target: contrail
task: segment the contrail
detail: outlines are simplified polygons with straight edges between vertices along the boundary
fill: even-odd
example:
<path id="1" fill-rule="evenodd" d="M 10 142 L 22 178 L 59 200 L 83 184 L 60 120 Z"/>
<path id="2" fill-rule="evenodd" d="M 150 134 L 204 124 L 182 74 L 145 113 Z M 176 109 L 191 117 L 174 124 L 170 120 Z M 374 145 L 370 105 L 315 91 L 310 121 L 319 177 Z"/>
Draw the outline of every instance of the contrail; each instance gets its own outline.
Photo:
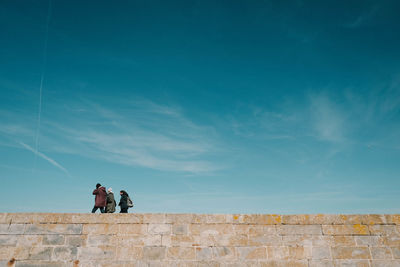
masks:
<path id="1" fill-rule="evenodd" d="M 42 70 L 39 89 L 39 98 L 38 117 L 36 130 L 35 139 L 35 151 L 38 151 L 39 144 L 40 128 L 41 119 L 42 103 L 42 97 L 43 85 L 44 81 L 47 62 L 47 52 L 49 27 L 51 15 L 51 0 L 49 0 L 48 5 L 46 24 L 45 36 L 43 54 Z M 34 165 L 34 170 L 36 167 L 37 155 L 35 152 Z"/>
<path id="2" fill-rule="evenodd" d="M 54 160 L 44 154 L 40 152 L 39 152 L 30 146 L 22 142 L 19 142 L 19 144 L 23 146 L 26 149 L 34 153 L 36 157 L 37 156 L 38 156 L 44 159 L 50 163 L 54 166 L 58 168 L 64 172 L 68 175 L 69 175 L 69 172 L 62 166 Z"/>

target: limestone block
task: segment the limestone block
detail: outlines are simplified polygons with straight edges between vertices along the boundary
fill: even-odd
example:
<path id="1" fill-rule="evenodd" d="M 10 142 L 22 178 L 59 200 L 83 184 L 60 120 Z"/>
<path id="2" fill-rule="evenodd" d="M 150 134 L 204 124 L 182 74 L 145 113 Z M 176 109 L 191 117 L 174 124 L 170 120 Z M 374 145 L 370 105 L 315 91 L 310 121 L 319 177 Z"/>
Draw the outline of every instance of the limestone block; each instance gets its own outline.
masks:
<path id="1" fill-rule="evenodd" d="M 82 234 L 89 234 L 98 235 L 105 234 L 103 235 L 117 234 L 119 230 L 119 227 L 127 226 L 124 224 L 119 225 L 115 224 L 99 224 L 95 223 L 97 224 L 85 224 L 83 225 Z M 136 224 L 131 224 L 134 226 L 136 226 Z"/>
<path id="2" fill-rule="evenodd" d="M 370 215 L 365 215 L 361 216 L 362 220 L 361 224 L 372 225 L 381 224 L 385 224 L 387 223 L 387 219 L 386 219 L 385 215 L 375 214 L 368 214 Z"/>
<path id="3" fill-rule="evenodd" d="M 223 214 L 213 214 L 211 215 L 207 215 L 206 218 L 206 223 L 213 224 L 214 224 L 223 223 L 221 224 L 227 223 L 227 215 Z"/>
<path id="4" fill-rule="evenodd" d="M 370 252 L 368 247 L 333 247 L 331 248 L 332 256 L 335 259 L 370 259 L 371 257 Z"/>
<path id="5" fill-rule="evenodd" d="M 138 235 L 117 235 L 115 237 L 117 241 L 118 247 L 125 247 L 138 246 L 143 246 L 145 245 L 144 240 L 145 237 L 149 237 L 148 236 Z"/>
<path id="6" fill-rule="evenodd" d="M 86 246 L 90 247 L 95 246 L 114 246 L 118 245 L 118 240 L 116 236 L 114 235 L 88 235 L 87 238 Z"/>
<path id="7" fill-rule="evenodd" d="M 61 247 L 55 247 L 52 254 L 52 260 L 55 261 L 69 261 L 77 259 L 77 251 L 78 251 L 77 247 L 65 246 Z"/>
<path id="8" fill-rule="evenodd" d="M 84 246 L 86 245 L 86 241 L 87 237 L 86 235 L 67 235 L 66 237 L 65 235 L 66 241 L 66 245 L 70 246 L 81 247 L 79 246 Z"/>
<path id="9" fill-rule="evenodd" d="M 147 225 L 143 224 L 119 224 L 118 233 L 119 234 L 146 234 L 147 232 Z"/>
<path id="10" fill-rule="evenodd" d="M 253 260 L 262 259 L 267 259 L 267 255 L 266 248 L 264 247 L 239 247 L 236 249 L 238 258 L 242 260 L 255 259 Z"/>
<path id="11" fill-rule="evenodd" d="M 305 259 L 311 259 L 312 257 L 312 247 L 306 246 L 307 247 L 301 246 L 290 246 L 288 247 L 289 255 L 289 259 L 296 259 L 300 260 Z"/>
<path id="12" fill-rule="evenodd" d="M 345 236 L 340 235 L 336 236 L 332 236 L 333 241 L 333 245 L 338 246 L 356 246 L 356 243 L 355 238 L 361 238 L 370 237 L 368 236 Z"/>
<path id="13" fill-rule="evenodd" d="M 215 261 L 211 261 L 212 260 L 208 261 L 203 261 L 197 262 L 197 263 L 196 267 L 220 267 L 222 266 L 220 262 Z"/>
<path id="14" fill-rule="evenodd" d="M 358 224 L 362 224 L 362 216 L 360 215 L 326 215 L 326 218 L 328 222 L 326 224 L 345 225 L 351 225 Z"/>
<path id="15" fill-rule="evenodd" d="M 215 246 L 217 243 L 217 239 L 220 237 L 218 236 L 204 235 L 200 236 L 194 235 L 196 236 L 192 236 L 193 240 L 192 244 L 190 245 L 195 247 L 198 246 Z M 185 246 L 191 244 L 185 242 L 182 244 Z M 172 239 L 174 240 L 176 239 L 173 235 Z M 173 244 L 178 243 L 174 241 Z M 176 244 L 175 246 L 177 246 Z"/>
<path id="16" fill-rule="evenodd" d="M 192 223 L 193 218 L 193 214 L 166 214 L 165 222 L 167 223 L 174 224 L 188 224 Z"/>
<path id="17" fill-rule="evenodd" d="M 370 267 L 400 267 L 400 261 L 398 260 L 373 260 L 375 261 L 371 261 L 371 263 Z"/>
<path id="18" fill-rule="evenodd" d="M 400 236 L 398 235 L 393 235 L 389 236 L 384 236 L 382 237 L 384 245 L 389 246 L 400 246 Z"/>
<path id="19" fill-rule="evenodd" d="M 282 243 L 283 245 L 296 246 L 296 245 L 303 246 L 330 246 L 334 244 L 333 237 L 331 236 L 306 235 L 305 235 L 286 235 L 282 236 Z"/>
<path id="20" fill-rule="evenodd" d="M 10 224 L 10 222 L 8 219 L 7 221 L 8 213 L 0 213 L 0 224 Z"/>
<path id="21" fill-rule="evenodd" d="M 323 234 L 326 235 L 369 235 L 369 231 L 368 226 L 364 225 L 360 225 L 358 224 L 356 225 L 322 225 Z"/>
<path id="22" fill-rule="evenodd" d="M 372 259 L 393 259 L 392 253 L 390 248 L 386 247 L 370 247 L 370 251 L 371 253 Z"/>
<path id="23" fill-rule="evenodd" d="M 215 240 L 213 240 L 213 244 L 214 244 L 217 246 L 242 246 L 248 246 L 248 236 L 246 235 L 240 234 L 242 235 L 219 235 L 215 236 Z M 205 245 L 203 242 L 201 245 Z"/>
<path id="24" fill-rule="evenodd" d="M 52 247 L 32 247 L 29 252 L 29 256 L 28 259 L 31 260 L 50 260 L 52 255 L 53 249 Z"/>
<path id="25" fill-rule="evenodd" d="M 334 261 L 335 267 L 369 267 L 370 265 L 370 261 L 366 260 L 336 260 Z"/>
<path id="26" fill-rule="evenodd" d="M 33 223 L 34 223 L 39 216 L 40 219 L 41 215 L 42 214 L 36 213 L 9 213 L 7 214 L 6 223 L 9 224 L 14 223 L 14 224 Z"/>
<path id="27" fill-rule="evenodd" d="M 171 224 L 150 224 L 149 223 L 147 232 L 150 234 L 162 234 L 166 235 L 167 234 L 171 234 Z"/>
<path id="28" fill-rule="evenodd" d="M 161 246 L 162 244 L 162 235 L 152 235 L 150 236 L 143 236 L 143 242 L 145 246 Z"/>
<path id="29" fill-rule="evenodd" d="M 115 220 L 111 223 L 116 223 L 120 224 L 131 223 L 137 224 L 144 223 L 144 215 L 135 213 L 125 214 L 117 213 L 119 214 L 109 214 L 109 216 L 116 216 Z"/>
<path id="30" fill-rule="evenodd" d="M 116 252 L 116 248 L 114 247 L 110 247 L 104 246 L 102 247 L 78 247 L 78 260 L 103 260 L 114 259 Z"/>
<path id="31" fill-rule="evenodd" d="M 383 236 L 392 235 L 398 235 L 397 226 L 393 225 L 369 225 L 369 230 L 371 235 L 379 235 Z"/>
<path id="32" fill-rule="evenodd" d="M 276 235 L 249 235 L 248 240 L 248 245 L 251 246 L 267 246 L 272 245 L 270 246 L 276 245 L 274 246 L 280 245 L 283 243 L 282 240 L 282 236 Z"/>
<path id="33" fill-rule="evenodd" d="M 282 217 L 281 215 L 261 214 L 245 214 L 241 215 L 233 215 L 233 216 L 229 218 L 229 222 L 236 223 L 248 224 L 265 225 L 274 225 L 281 224 L 282 222 Z"/>
<path id="34" fill-rule="evenodd" d="M 275 235 L 277 234 L 277 230 L 276 229 L 280 226 L 272 225 L 249 225 L 251 226 L 243 225 L 234 225 L 234 229 L 236 232 L 236 226 L 246 226 L 247 230 L 248 230 L 248 234 L 253 235 Z"/>
<path id="35" fill-rule="evenodd" d="M 288 225 L 293 225 L 302 224 L 302 225 L 306 224 L 310 224 L 310 215 L 304 214 L 301 214 L 297 215 L 283 215 L 282 218 L 282 223 Z"/>
<path id="36" fill-rule="evenodd" d="M 47 235 L 43 236 L 42 244 L 45 245 L 63 245 L 65 242 L 65 236 L 63 235 Z"/>
<path id="37" fill-rule="evenodd" d="M 199 243 L 203 241 L 200 239 L 195 240 L 196 236 L 176 235 L 171 235 L 170 238 L 171 246 L 177 246 L 188 247 L 192 247 L 195 242 L 196 244 L 197 242 L 198 246 L 203 246 L 203 244 Z M 164 236 L 162 237 L 164 238 Z M 162 240 L 164 241 L 164 239 Z"/>
<path id="38" fill-rule="evenodd" d="M 172 233 L 176 235 L 187 235 L 188 233 L 188 225 L 184 224 L 176 224 L 172 225 Z"/>
<path id="39" fill-rule="evenodd" d="M 44 261 L 33 261 L 27 260 L 25 261 L 17 261 L 17 267 L 70 267 L 71 265 L 70 263 L 62 262 Z"/>
<path id="40" fill-rule="evenodd" d="M 335 267 L 334 262 L 333 260 L 313 260 L 309 261 L 309 267 Z"/>
<path id="41" fill-rule="evenodd" d="M 18 236 L 14 235 L 0 235 L 0 246 L 15 246 L 17 244 Z"/>
<path id="42" fill-rule="evenodd" d="M 143 258 L 146 260 L 162 260 L 165 258 L 166 254 L 166 248 L 164 247 L 144 247 L 143 250 Z"/>
<path id="43" fill-rule="evenodd" d="M 0 235 L 15 235 L 22 234 L 24 233 L 25 225 L 26 224 L 0 224 Z"/>
<path id="44" fill-rule="evenodd" d="M 400 225 L 400 214 L 388 214 L 390 215 L 385 215 L 385 218 L 388 224 L 391 224 Z"/>
<path id="45" fill-rule="evenodd" d="M 196 247 L 195 250 L 196 256 L 196 260 L 200 260 L 200 261 L 204 260 L 208 260 L 212 259 L 212 248 L 210 247 Z"/>
<path id="46" fill-rule="evenodd" d="M 213 254 L 213 258 L 220 261 L 223 260 L 223 261 L 227 260 L 231 260 L 236 259 L 236 253 L 235 248 L 231 247 L 212 247 Z"/>
<path id="47" fill-rule="evenodd" d="M 356 245 L 359 246 L 382 246 L 384 245 L 384 241 L 382 237 L 378 236 L 355 236 Z"/>
<path id="48" fill-rule="evenodd" d="M 392 254 L 394 259 L 400 259 L 400 247 L 391 247 Z"/>
<path id="49" fill-rule="evenodd" d="M 143 258 L 143 251 L 142 247 L 123 246 L 118 246 L 116 251 L 118 260 L 139 260 Z"/>
<path id="50" fill-rule="evenodd" d="M 168 259 L 183 260 L 194 260 L 195 258 L 195 248 L 183 247 L 170 247 L 168 248 L 167 249 L 167 257 Z"/>
<path id="51" fill-rule="evenodd" d="M 25 234 L 37 235 L 48 234 L 46 235 L 53 234 L 62 234 L 66 235 L 71 234 L 81 234 L 82 230 L 82 225 L 80 224 L 27 224 L 25 230 Z"/>
<path id="52" fill-rule="evenodd" d="M 209 215 L 205 214 L 193 214 L 192 217 L 192 222 L 190 223 L 195 224 L 203 224 L 207 223 L 207 216 Z"/>
<path id="53" fill-rule="evenodd" d="M 233 233 L 238 234 L 245 234 L 245 235 L 249 234 L 250 228 L 251 227 L 255 227 L 255 225 L 238 224 L 234 224 L 232 225 L 233 229 Z M 261 233 L 261 228 L 260 231 Z M 262 227 L 261 225 L 260 227 Z"/>
<path id="54" fill-rule="evenodd" d="M 277 230 L 278 234 L 283 235 L 321 235 L 322 233 L 322 229 L 320 225 L 282 225 L 278 227 L 277 226 Z"/>
<path id="55" fill-rule="evenodd" d="M 328 260 L 332 259 L 330 247 L 312 247 L 312 259 L 315 260 Z"/>
<path id="56" fill-rule="evenodd" d="M 267 246 L 267 251 L 268 259 L 277 260 L 289 259 L 289 250 L 287 246 Z"/>
<path id="57" fill-rule="evenodd" d="M 30 247 L 17 247 L 5 246 L 1 246 L 0 249 L 0 260 L 7 260 L 7 261 L 13 258 L 17 260 L 23 260 L 28 259 Z"/>
<path id="58" fill-rule="evenodd" d="M 143 214 L 143 223 L 159 223 L 159 224 L 167 222 L 166 221 L 166 214 L 152 214 L 148 213 L 150 214 Z"/>
<path id="59" fill-rule="evenodd" d="M 161 236 L 161 246 L 169 247 L 172 246 L 172 242 L 171 237 L 170 235 L 165 235 Z"/>
<path id="60" fill-rule="evenodd" d="M 259 266 L 262 267 L 308 267 L 308 261 L 306 260 L 268 260 L 266 261 L 259 261 Z"/>
<path id="61" fill-rule="evenodd" d="M 231 234 L 233 231 L 233 226 L 230 224 L 193 224 L 189 226 L 190 230 L 191 235 L 214 235 Z"/>

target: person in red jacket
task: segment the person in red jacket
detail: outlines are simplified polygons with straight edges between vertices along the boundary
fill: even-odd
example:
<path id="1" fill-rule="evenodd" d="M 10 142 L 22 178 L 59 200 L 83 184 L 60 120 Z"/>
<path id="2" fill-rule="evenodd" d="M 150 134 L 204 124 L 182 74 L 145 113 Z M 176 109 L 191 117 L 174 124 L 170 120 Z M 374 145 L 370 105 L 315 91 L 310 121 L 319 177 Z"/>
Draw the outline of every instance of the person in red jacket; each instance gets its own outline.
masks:
<path id="1" fill-rule="evenodd" d="M 96 189 L 93 191 L 93 195 L 95 195 L 95 204 L 93 210 L 92 208 L 92 213 L 94 213 L 98 210 L 96 209 L 100 209 L 101 213 L 105 213 L 106 201 L 106 199 L 107 195 L 105 187 L 101 186 L 100 182 L 96 185 Z"/>

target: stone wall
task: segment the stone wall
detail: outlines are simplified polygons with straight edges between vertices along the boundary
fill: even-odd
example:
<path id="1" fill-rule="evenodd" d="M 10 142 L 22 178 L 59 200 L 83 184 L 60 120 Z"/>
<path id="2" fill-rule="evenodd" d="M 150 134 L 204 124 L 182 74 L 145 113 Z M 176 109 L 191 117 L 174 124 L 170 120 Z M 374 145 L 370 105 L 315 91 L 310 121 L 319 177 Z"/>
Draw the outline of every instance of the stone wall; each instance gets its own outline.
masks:
<path id="1" fill-rule="evenodd" d="M 18 213 L 16 214 L 0 214 L 0 266 L 42 266 L 46 267 L 71 266 L 105 266 L 109 267 L 132 266 L 284 266 L 300 267 L 307 266 L 400 266 L 400 215 L 239 215 L 157 214 L 56 214 Z"/>

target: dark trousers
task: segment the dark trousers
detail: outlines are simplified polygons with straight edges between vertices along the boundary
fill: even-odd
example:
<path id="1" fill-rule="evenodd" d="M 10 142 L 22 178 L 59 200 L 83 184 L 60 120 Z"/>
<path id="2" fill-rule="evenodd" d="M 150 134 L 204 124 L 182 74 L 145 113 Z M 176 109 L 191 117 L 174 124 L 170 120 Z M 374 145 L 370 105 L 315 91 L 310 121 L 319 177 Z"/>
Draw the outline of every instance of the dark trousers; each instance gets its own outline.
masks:
<path id="1" fill-rule="evenodd" d="M 102 213 L 105 213 L 105 211 L 104 207 L 96 207 L 96 206 L 92 209 L 92 213 L 94 213 L 98 210 L 96 209 L 100 209 L 101 214 Z"/>
<path id="2" fill-rule="evenodd" d="M 121 213 L 128 213 L 128 208 L 121 208 L 120 214 Z"/>

